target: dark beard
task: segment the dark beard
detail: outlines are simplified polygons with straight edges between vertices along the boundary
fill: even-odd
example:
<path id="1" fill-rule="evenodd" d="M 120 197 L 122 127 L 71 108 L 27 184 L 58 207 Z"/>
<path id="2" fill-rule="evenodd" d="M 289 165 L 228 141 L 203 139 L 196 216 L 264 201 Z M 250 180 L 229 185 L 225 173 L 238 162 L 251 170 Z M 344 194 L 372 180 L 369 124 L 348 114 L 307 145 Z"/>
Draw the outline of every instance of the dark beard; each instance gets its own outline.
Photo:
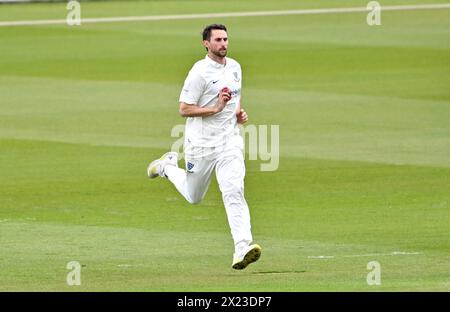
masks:
<path id="1" fill-rule="evenodd" d="M 223 51 L 218 50 L 220 51 L 211 51 L 212 53 L 218 57 L 225 57 L 227 54 L 227 50 L 221 50 Z"/>

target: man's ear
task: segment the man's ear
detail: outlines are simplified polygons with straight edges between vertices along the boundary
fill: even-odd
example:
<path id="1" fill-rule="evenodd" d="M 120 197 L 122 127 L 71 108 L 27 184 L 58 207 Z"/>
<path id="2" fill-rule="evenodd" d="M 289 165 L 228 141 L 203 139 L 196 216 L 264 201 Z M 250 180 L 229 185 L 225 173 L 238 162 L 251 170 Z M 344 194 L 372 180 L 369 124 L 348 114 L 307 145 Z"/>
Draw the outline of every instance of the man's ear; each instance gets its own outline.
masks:
<path id="1" fill-rule="evenodd" d="M 209 45 L 209 41 L 207 40 L 203 40 L 203 44 L 206 49 L 208 50 Z"/>

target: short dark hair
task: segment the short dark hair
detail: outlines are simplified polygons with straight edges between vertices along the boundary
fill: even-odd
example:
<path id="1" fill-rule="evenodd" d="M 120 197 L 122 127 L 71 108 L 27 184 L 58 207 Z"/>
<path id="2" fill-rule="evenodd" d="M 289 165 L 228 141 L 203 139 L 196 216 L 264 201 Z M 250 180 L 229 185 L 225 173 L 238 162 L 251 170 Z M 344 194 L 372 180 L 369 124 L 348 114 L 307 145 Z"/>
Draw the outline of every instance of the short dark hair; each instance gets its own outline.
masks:
<path id="1" fill-rule="evenodd" d="M 212 30 L 222 30 L 227 31 L 227 29 L 225 25 L 219 24 L 213 24 L 206 26 L 203 31 L 202 36 L 203 36 L 203 40 L 205 40 L 209 41 L 211 37 L 211 34 Z"/>

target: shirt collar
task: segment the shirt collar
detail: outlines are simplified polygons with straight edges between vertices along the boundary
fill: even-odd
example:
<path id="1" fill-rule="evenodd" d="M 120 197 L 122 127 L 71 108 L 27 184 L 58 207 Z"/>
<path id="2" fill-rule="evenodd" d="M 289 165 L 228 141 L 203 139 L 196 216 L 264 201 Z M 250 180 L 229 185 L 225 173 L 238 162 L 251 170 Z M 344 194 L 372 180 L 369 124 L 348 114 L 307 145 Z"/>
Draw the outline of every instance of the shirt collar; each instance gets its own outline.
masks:
<path id="1" fill-rule="evenodd" d="M 207 54 L 205 57 L 205 58 L 209 65 L 210 65 L 216 68 L 223 68 L 225 67 L 227 62 L 226 57 L 225 58 L 226 61 L 224 65 L 221 64 L 216 62 L 217 61 L 212 60 Z"/>

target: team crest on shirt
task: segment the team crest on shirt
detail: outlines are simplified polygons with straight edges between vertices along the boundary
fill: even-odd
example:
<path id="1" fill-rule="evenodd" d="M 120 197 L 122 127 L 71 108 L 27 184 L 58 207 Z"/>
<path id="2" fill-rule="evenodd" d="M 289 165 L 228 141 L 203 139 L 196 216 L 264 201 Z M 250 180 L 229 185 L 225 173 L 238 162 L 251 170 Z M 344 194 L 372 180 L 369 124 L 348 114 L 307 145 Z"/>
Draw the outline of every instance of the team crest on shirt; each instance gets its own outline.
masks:
<path id="1" fill-rule="evenodd" d="M 194 164 L 190 162 L 187 163 L 187 168 L 188 170 L 187 171 L 191 173 L 193 173 L 192 168 L 193 170 Z"/>
<path id="2" fill-rule="evenodd" d="M 239 76 L 237 72 L 233 72 L 234 78 L 235 81 L 237 82 L 241 81 L 240 80 Z"/>

